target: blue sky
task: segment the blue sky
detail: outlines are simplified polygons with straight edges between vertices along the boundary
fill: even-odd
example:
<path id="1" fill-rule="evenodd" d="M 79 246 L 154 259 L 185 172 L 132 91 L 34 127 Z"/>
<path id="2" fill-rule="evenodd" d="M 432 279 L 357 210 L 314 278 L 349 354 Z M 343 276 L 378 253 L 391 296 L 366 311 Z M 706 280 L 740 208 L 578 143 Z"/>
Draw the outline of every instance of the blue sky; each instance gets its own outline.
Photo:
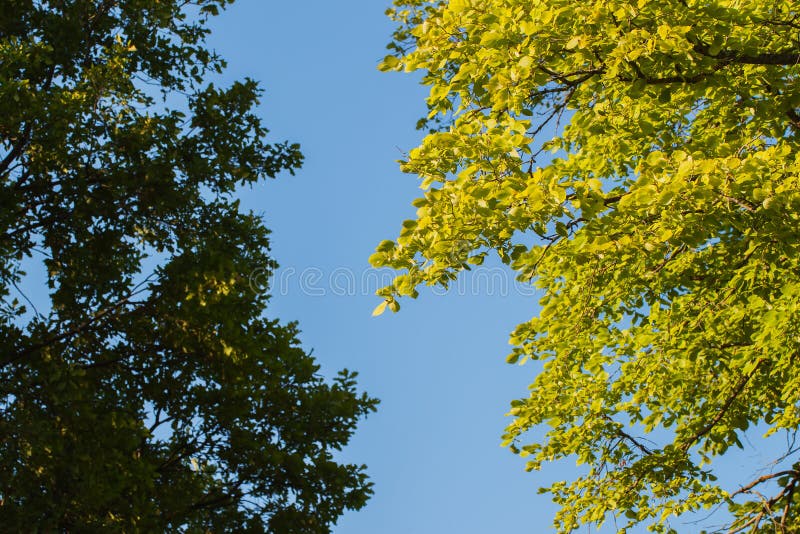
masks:
<path id="1" fill-rule="evenodd" d="M 240 0 L 213 23 L 212 45 L 230 62 L 226 80 L 248 76 L 260 81 L 265 90 L 261 111 L 274 139 L 300 142 L 307 161 L 296 177 L 287 176 L 242 193 L 243 206 L 263 214 L 273 233 L 273 253 L 281 266 L 272 281 L 271 316 L 300 321 L 303 345 L 317 357 L 327 376 L 344 367 L 359 371 L 361 387 L 382 400 L 378 412 L 362 423 L 343 459 L 367 464 L 377 492 L 365 509 L 345 515 L 334 530 L 338 534 L 535 533 L 548 531 L 556 507 L 535 489 L 554 480 L 575 477 L 578 469 L 566 463 L 539 473 L 524 473 L 524 461 L 499 446 L 508 403 L 523 396 L 537 369 L 534 365 L 512 366 L 505 363 L 508 332 L 538 311 L 537 296 L 515 284 L 512 275 L 498 267 L 486 279 L 464 278 L 448 293 L 423 291 L 418 301 L 404 301 L 402 312 L 374 318 L 369 314 L 379 301 L 373 294 L 381 274 L 369 270 L 367 259 L 379 241 L 396 237 L 402 220 L 415 216 L 410 202 L 419 194 L 416 178 L 399 173 L 396 159 L 419 143 L 422 135 L 413 125 L 424 112 L 425 91 L 413 76 L 381 73 L 376 70 L 393 27 L 383 13 L 389 2 L 366 0 L 291 2 Z M 726 465 L 730 472 L 751 471 L 755 453 L 753 449 Z M 698 528 L 675 525 L 684 533 Z"/>
<path id="2" fill-rule="evenodd" d="M 416 178 L 399 172 L 396 160 L 419 143 L 422 133 L 415 130 L 415 121 L 424 114 L 425 91 L 413 76 L 377 72 L 393 27 L 383 12 L 389 4 L 373 0 L 338 2 L 271 2 L 240 0 L 214 23 L 213 46 L 230 62 L 226 78 L 253 77 L 264 86 L 263 115 L 274 139 L 300 141 L 307 162 L 294 178 L 288 175 L 243 194 L 243 206 L 263 213 L 273 233 L 273 254 L 282 266 L 273 279 L 270 315 L 300 322 L 304 346 L 313 350 L 327 375 L 344 366 L 360 372 L 360 385 L 382 401 L 378 412 L 363 422 L 343 457 L 349 461 L 366 463 L 377 492 L 364 510 L 345 515 L 334 530 L 338 534 L 538 532 L 550 523 L 554 508 L 547 497 L 536 494 L 538 477 L 524 472 L 524 462 L 499 445 L 509 401 L 525 395 L 535 368 L 506 365 L 508 332 L 536 311 L 536 298 L 517 290 L 512 275 L 499 269 L 479 280 L 464 279 L 445 296 L 425 290 L 417 301 L 404 301 L 400 313 L 371 318 L 379 274 L 386 280 L 389 273 L 370 273 L 367 259 L 379 241 L 396 237 L 401 221 L 415 216 L 411 202 L 419 193 Z"/>

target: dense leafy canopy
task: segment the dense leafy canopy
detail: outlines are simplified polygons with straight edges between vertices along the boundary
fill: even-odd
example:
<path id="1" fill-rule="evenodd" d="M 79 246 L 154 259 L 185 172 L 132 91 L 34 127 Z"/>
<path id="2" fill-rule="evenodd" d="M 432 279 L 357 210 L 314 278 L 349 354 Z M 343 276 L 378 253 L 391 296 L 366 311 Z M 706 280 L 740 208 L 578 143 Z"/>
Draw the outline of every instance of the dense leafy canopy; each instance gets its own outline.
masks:
<path id="1" fill-rule="evenodd" d="M 547 488 L 561 508 L 554 521 L 559 533 L 613 519 L 620 531 L 640 523 L 660 532 L 669 530 L 677 515 L 717 504 L 727 505 L 730 531 L 800 532 L 800 468 L 797 451 L 788 446 L 782 461 L 730 488 L 716 484 L 713 459 L 740 445 L 746 430 L 793 438 L 800 422 L 800 89 L 800 4 L 790 0 L 397 0 L 390 14 L 399 25 L 383 70 L 423 71 L 432 131 L 402 164 L 403 170 L 421 176 L 424 196 L 416 201 L 417 219 L 404 222 L 398 240 L 381 242 L 371 263 L 404 271 L 381 293 L 389 309 L 398 309 L 397 296 L 415 296 L 419 284 L 444 284 L 494 251 L 525 280 L 543 289 L 540 313 L 513 332 L 511 362 L 537 359 L 541 368 L 528 397 L 513 402 L 505 441 L 536 470 L 545 462 L 570 458 L 585 466 L 582 476 Z"/>
<path id="2" fill-rule="evenodd" d="M 268 233 L 259 217 L 239 211 L 234 189 L 300 166 L 301 158 L 297 145 L 264 143 L 265 129 L 254 112 L 260 89 L 249 79 L 220 89 L 206 81 L 225 64 L 203 45 L 207 20 L 231 0 L 3 0 L 0 15 L 0 522 L 8 532 L 326 532 L 345 508 L 360 509 L 372 491 L 361 466 L 337 463 L 332 454 L 347 442 L 358 419 L 373 409 L 376 401 L 356 392 L 353 374 L 344 370 L 334 382 L 324 382 L 313 359 L 298 346 L 296 327 L 263 317 L 268 296 L 250 287 L 248 274 L 275 266 L 268 255 Z M 51 304 L 38 310 L 23 291 L 47 283 Z M 21 272 L 42 262 L 47 273 L 40 279 Z"/>

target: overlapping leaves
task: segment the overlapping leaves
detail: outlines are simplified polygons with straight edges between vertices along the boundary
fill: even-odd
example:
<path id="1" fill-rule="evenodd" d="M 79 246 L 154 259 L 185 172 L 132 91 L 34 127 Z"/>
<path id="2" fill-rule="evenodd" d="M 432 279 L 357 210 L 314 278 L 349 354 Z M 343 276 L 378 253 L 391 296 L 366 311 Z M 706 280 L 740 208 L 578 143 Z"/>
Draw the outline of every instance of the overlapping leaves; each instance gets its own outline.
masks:
<path id="1" fill-rule="evenodd" d="M 712 460 L 741 442 L 744 431 L 754 426 L 793 436 L 797 428 L 800 378 L 797 372 L 800 270 L 799 92 L 798 6 L 792 2 L 596 1 L 457 0 L 433 2 L 399 0 L 390 14 L 399 24 L 384 70 L 423 70 L 433 130 L 401 165 L 421 178 L 424 195 L 416 201 L 417 219 L 405 222 L 397 242 L 383 242 L 371 262 L 403 271 L 392 285 L 379 292 L 394 309 L 398 296 L 415 296 L 419 284 L 443 284 L 494 250 L 524 280 L 544 289 L 540 312 L 513 332 L 511 361 L 541 360 L 541 369 L 527 397 L 513 402 L 505 442 L 537 468 L 544 462 L 570 457 L 588 465 L 586 476 L 548 488 L 561 507 L 555 521 L 560 532 L 616 517 L 631 526 L 642 522 L 665 532 L 674 516 L 725 501 L 731 506 L 733 531 L 799 528 L 795 503 L 796 467 L 737 489 L 716 487 Z M 545 437 L 531 444 L 526 432 L 547 424 Z"/>

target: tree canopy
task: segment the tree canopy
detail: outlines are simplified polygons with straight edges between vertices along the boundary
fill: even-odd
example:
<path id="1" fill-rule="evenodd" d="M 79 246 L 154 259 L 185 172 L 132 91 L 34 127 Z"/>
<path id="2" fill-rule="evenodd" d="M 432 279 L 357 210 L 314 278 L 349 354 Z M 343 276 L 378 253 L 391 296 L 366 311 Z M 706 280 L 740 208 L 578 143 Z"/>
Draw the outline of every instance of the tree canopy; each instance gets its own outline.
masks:
<path id="1" fill-rule="evenodd" d="M 250 273 L 275 267 L 268 250 L 268 231 L 259 217 L 239 209 L 236 189 L 299 167 L 303 159 L 296 144 L 265 142 L 266 131 L 256 111 L 260 90 L 251 79 L 220 88 L 209 82 L 225 62 L 204 45 L 208 20 L 232 0 L 5 0 L 0 11 L 0 523 L 7 532 L 233 532 L 324 533 L 345 509 L 362 508 L 372 490 L 361 466 L 341 463 L 333 456 L 349 439 L 359 418 L 374 409 L 376 400 L 357 392 L 353 373 L 343 370 L 334 381 L 324 381 L 313 358 L 299 346 L 296 327 L 264 316 L 268 295 L 249 284 Z M 38 310 L 26 292 L 41 285 L 50 303 Z"/>
<path id="2" fill-rule="evenodd" d="M 389 14 L 399 23 L 382 70 L 422 71 L 430 114 L 419 124 L 432 130 L 401 163 L 403 171 L 420 176 L 424 194 L 416 202 L 417 218 L 404 222 L 397 240 L 381 242 L 370 262 L 400 271 L 392 284 L 378 292 L 385 299 L 379 308 L 399 309 L 398 297 L 417 296 L 418 285 L 444 285 L 494 252 L 524 280 L 543 289 L 538 314 L 512 331 L 510 362 L 539 361 L 528 396 L 513 401 L 504 442 L 536 471 L 546 462 L 570 459 L 583 466 L 575 478 L 546 487 L 560 508 L 553 522 L 560 533 L 611 520 L 620 531 L 642 524 L 657 532 L 671 531 L 682 514 L 720 505 L 730 510 L 721 516 L 730 532 L 800 532 L 800 465 L 794 441 L 800 419 L 800 144 L 800 90 L 800 7 L 795 1 L 731 0 L 397 0 Z M 724 486 L 716 481 L 714 460 L 749 439 L 786 435 L 786 449 L 759 474 L 741 473 L 739 484 Z"/>

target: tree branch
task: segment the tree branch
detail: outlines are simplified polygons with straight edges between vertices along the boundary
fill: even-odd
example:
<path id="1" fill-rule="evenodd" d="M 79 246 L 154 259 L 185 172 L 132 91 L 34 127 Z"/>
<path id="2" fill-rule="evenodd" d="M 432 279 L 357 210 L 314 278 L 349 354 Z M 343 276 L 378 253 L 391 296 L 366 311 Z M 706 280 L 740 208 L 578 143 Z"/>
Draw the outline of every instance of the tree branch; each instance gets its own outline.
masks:
<path id="1" fill-rule="evenodd" d="M 42 341 L 29 346 L 6 358 L 0 365 L 2 367 L 13 363 L 46 347 L 69 338 L 84 331 L 94 324 L 95 322 L 125 305 L 131 303 L 131 299 L 145 289 L 134 289 L 130 294 L 116 302 L 101 309 L 94 313 L 90 317 L 66 331 L 55 334 Z"/>
<path id="2" fill-rule="evenodd" d="M 758 370 L 764 360 L 759 360 L 753 370 L 747 375 L 743 377 L 735 387 L 732 393 L 712 420 L 680 447 L 685 452 L 696 442 L 711 431 L 721 420 L 744 389 L 748 383 Z"/>
<path id="3" fill-rule="evenodd" d="M 702 55 L 716 59 L 728 63 L 759 65 L 790 66 L 794 66 L 800 64 L 800 52 L 793 50 L 788 50 L 781 52 L 764 53 L 755 55 L 750 55 L 728 50 L 718 52 L 715 54 L 710 53 L 710 46 L 702 42 L 694 43 L 694 50 Z"/>
<path id="4" fill-rule="evenodd" d="M 745 486 L 743 486 L 734 492 L 730 494 L 730 498 L 741 494 L 746 493 L 758 485 L 778 477 L 790 475 L 799 476 L 800 472 L 793 470 L 786 470 L 761 476 Z"/>

